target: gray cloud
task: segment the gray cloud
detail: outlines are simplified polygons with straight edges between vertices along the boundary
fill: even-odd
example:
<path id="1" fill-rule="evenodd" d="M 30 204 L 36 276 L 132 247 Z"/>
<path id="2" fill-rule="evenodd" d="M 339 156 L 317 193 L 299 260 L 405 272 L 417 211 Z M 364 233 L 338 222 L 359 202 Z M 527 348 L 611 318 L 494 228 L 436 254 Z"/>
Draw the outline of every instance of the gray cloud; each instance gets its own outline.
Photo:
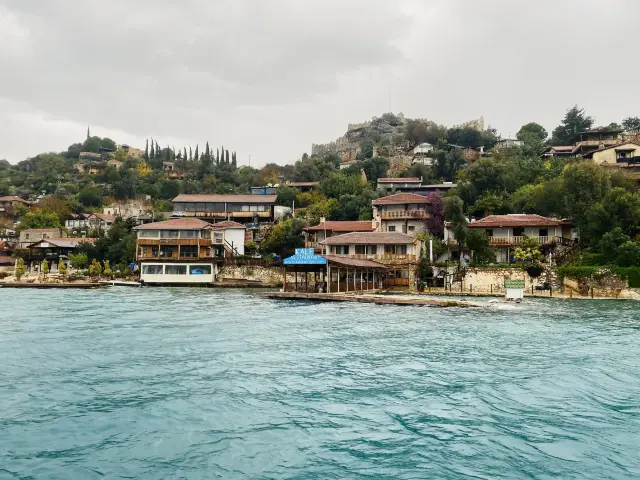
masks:
<path id="1" fill-rule="evenodd" d="M 640 101 L 634 87 L 638 76 L 632 34 L 640 6 L 635 0 L 612 0 L 605 5 L 577 0 L 527 2 L 519 0 L 326 0 L 322 2 L 307 0 L 184 0 L 179 3 L 159 0 L 67 0 L 61 3 L 44 0 L 0 0 L 0 143 L 0 156 L 15 161 L 44 150 L 58 150 L 81 138 L 88 122 L 96 133 L 139 145 L 149 135 L 166 144 L 192 144 L 209 140 L 238 150 L 241 161 L 250 153 L 258 163 L 292 161 L 314 142 L 329 141 L 343 132 L 348 122 L 362 121 L 387 110 L 389 92 L 393 110 L 446 123 L 458 123 L 482 115 L 506 135 L 532 119 L 553 128 L 567 107 L 578 102 L 605 124 L 640 112 Z"/>

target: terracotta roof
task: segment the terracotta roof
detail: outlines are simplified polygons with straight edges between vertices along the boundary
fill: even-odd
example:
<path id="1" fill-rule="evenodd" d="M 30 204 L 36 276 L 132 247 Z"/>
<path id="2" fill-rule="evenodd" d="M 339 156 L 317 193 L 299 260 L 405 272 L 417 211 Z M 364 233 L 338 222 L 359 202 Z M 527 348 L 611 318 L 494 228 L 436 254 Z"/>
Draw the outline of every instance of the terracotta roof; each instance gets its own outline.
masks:
<path id="1" fill-rule="evenodd" d="M 20 202 L 26 204 L 30 204 L 32 203 L 28 201 L 16 196 L 1 196 L 0 198 L 0 202 L 11 202 L 15 201 L 16 202 Z"/>
<path id="2" fill-rule="evenodd" d="M 378 178 L 378 183 L 387 183 L 394 182 L 392 183 L 413 182 L 420 182 L 423 180 L 422 179 L 415 177 L 405 177 L 403 178 Z"/>
<path id="3" fill-rule="evenodd" d="M 287 182 L 286 184 L 287 186 L 296 187 L 309 187 L 314 186 L 319 184 L 319 182 Z"/>
<path id="4" fill-rule="evenodd" d="M 388 268 L 384 265 L 370 260 L 362 259 L 358 259 L 354 258 L 331 255 L 322 255 L 322 257 L 326 258 L 328 262 L 346 266 L 372 268 L 385 269 Z"/>
<path id="5" fill-rule="evenodd" d="M 275 195 L 193 195 L 181 194 L 174 198 L 172 202 L 188 202 L 235 203 L 258 204 L 268 204 L 275 203 L 277 196 Z"/>
<path id="6" fill-rule="evenodd" d="M 194 218 L 178 218 L 141 225 L 134 227 L 134 230 L 203 230 L 201 229 L 212 227 L 212 224 L 208 222 Z"/>
<path id="7" fill-rule="evenodd" d="M 551 150 L 562 151 L 572 151 L 574 148 L 574 146 L 553 146 L 552 145 Z"/>
<path id="8" fill-rule="evenodd" d="M 316 226 L 304 228 L 305 231 L 324 231 L 324 230 L 336 232 L 370 232 L 374 230 L 374 228 L 371 221 L 327 221 Z"/>
<path id="9" fill-rule="evenodd" d="M 114 215 L 110 215 L 98 213 L 93 213 L 95 214 L 91 214 L 88 218 L 95 217 L 102 220 L 106 222 L 111 222 L 111 223 L 115 222 L 116 217 Z"/>
<path id="10" fill-rule="evenodd" d="M 50 243 L 58 247 L 63 248 L 74 248 L 78 247 L 81 243 L 89 243 L 93 244 L 97 240 L 94 238 L 47 238 L 29 245 L 28 248 L 31 248 L 41 243 L 45 242 Z"/>
<path id="11" fill-rule="evenodd" d="M 416 240 L 415 238 L 403 233 L 395 232 L 354 232 L 331 237 L 319 243 L 329 245 L 367 245 L 390 244 L 413 244 Z"/>
<path id="12" fill-rule="evenodd" d="M 589 152 L 585 153 L 584 157 L 589 157 L 596 153 L 611 149 L 616 149 L 625 145 L 633 145 L 639 148 L 640 150 L 640 145 L 634 142 L 623 142 L 613 145 L 605 147 Z"/>
<path id="13" fill-rule="evenodd" d="M 422 188 L 456 188 L 458 185 L 455 183 L 445 183 L 441 184 L 436 184 L 426 185 L 422 185 Z"/>
<path id="14" fill-rule="evenodd" d="M 517 227 L 557 226 L 561 224 L 560 220 L 544 217 L 539 215 L 521 214 L 510 214 L 506 215 L 491 215 L 477 221 L 468 224 L 468 228 Z"/>
<path id="15" fill-rule="evenodd" d="M 398 193 L 392 195 L 376 199 L 371 203 L 374 205 L 383 205 L 406 204 L 425 204 L 432 203 L 424 196 L 411 193 Z"/>
<path id="16" fill-rule="evenodd" d="M 213 228 L 217 227 L 222 229 L 227 228 L 239 228 L 246 229 L 246 228 L 243 224 L 233 221 L 221 221 L 223 222 L 218 222 L 212 225 Z"/>
<path id="17" fill-rule="evenodd" d="M 39 229 L 26 229 L 21 231 L 22 234 L 22 232 L 33 233 L 55 233 L 59 234 L 61 229 L 57 228 L 41 228 Z"/>

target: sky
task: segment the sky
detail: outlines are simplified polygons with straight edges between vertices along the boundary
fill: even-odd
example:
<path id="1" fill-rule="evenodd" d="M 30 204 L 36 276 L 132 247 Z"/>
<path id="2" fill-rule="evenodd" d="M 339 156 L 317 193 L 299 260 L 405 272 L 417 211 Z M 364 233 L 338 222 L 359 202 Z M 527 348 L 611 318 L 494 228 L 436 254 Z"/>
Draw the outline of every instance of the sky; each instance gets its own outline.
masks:
<path id="1" fill-rule="evenodd" d="M 258 166 L 271 162 L 291 164 L 316 143 L 330 142 L 345 133 L 348 123 L 363 122 L 390 110 L 452 126 L 481 116 L 504 137 L 514 136 L 520 126 L 533 120 L 552 130 L 571 106 L 578 104 L 600 124 L 616 123 L 629 116 L 640 116 L 639 73 L 635 35 L 640 9 L 639 0 L 361 0 L 62 0 L 0 0 L 0 157 L 13 163 L 45 151 L 62 151 L 85 137 L 88 124 L 93 134 L 143 149 L 147 137 L 177 148 L 209 142 L 238 152 L 238 164 Z"/>

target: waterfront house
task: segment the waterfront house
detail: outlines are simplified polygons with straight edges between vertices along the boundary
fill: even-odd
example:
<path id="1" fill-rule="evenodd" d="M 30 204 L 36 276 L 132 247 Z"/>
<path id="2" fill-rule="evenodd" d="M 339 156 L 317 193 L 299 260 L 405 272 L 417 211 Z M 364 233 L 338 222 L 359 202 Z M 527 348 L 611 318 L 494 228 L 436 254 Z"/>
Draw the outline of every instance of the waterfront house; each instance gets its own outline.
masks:
<path id="1" fill-rule="evenodd" d="M 516 139 L 510 139 L 506 138 L 508 139 L 502 139 L 497 141 L 493 148 L 495 150 L 500 150 L 509 148 L 513 148 L 522 147 L 524 144 L 524 142 Z"/>
<path id="2" fill-rule="evenodd" d="M 319 184 L 319 182 L 292 182 L 288 181 L 284 183 L 287 186 L 298 189 L 302 192 L 308 192 L 314 190 Z"/>
<path id="3" fill-rule="evenodd" d="M 412 177 L 403 177 L 401 178 L 379 178 L 377 181 L 377 190 L 381 191 L 390 192 L 392 191 L 405 192 L 416 190 L 421 188 L 422 184 L 422 178 Z"/>
<path id="4" fill-rule="evenodd" d="M 69 231 L 78 230 L 84 229 L 87 225 L 87 218 L 92 214 L 84 213 L 80 213 L 78 214 L 71 214 L 65 221 L 65 226 Z"/>
<path id="5" fill-rule="evenodd" d="M 434 149 L 433 145 L 425 142 L 417 146 L 413 149 L 413 155 L 416 156 L 429 156 Z"/>
<path id="6" fill-rule="evenodd" d="M 330 237 L 347 233 L 360 232 L 370 232 L 374 231 L 376 227 L 375 222 L 369 221 L 328 221 L 324 220 L 319 224 L 315 226 L 304 228 L 303 233 L 305 240 L 305 248 L 313 248 L 314 250 L 322 252 L 325 245 L 320 243 Z"/>
<path id="7" fill-rule="evenodd" d="M 622 164 L 625 166 L 636 163 L 640 163 L 640 144 L 632 142 L 625 142 L 601 148 L 585 154 L 583 157 L 593 159 L 594 163 L 600 164 L 604 166 L 616 166 Z"/>
<path id="8" fill-rule="evenodd" d="M 512 263 L 515 249 L 519 247 L 525 237 L 533 238 L 540 244 L 541 252 L 545 256 L 554 251 L 557 246 L 570 244 L 577 238 L 570 221 L 564 221 L 531 214 L 510 214 L 506 215 L 490 215 L 480 220 L 469 223 L 467 228 L 482 231 L 488 236 L 489 245 L 495 249 L 497 263 Z M 460 250 L 458 244 L 453 235 L 449 224 L 445 226 L 444 239 L 448 246 L 450 259 L 457 259 L 460 255 Z"/>
<path id="9" fill-rule="evenodd" d="M 25 229 L 20 231 L 18 245 L 19 248 L 25 248 L 34 243 L 49 238 L 64 238 L 67 236 L 64 230 L 57 228 L 45 228 L 41 229 Z"/>
<path id="10" fill-rule="evenodd" d="M 13 253 L 13 248 L 8 242 L 4 241 L 0 241 L 0 272 L 7 271 L 12 271 L 15 263 L 15 259 L 11 257 Z"/>
<path id="11" fill-rule="evenodd" d="M 115 202 L 103 208 L 103 214 L 115 217 L 120 217 L 124 219 L 132 218 L 137 220 L 141 218 L 146 218 L 153 209 L 150 201 L 146 200 L 129 200 L 127 201 Z"/>
<path id="12" fill-rule="evenodd" d="M 215 280 L 218 270 L 218 264 L 224 261 L 225 251 L 229 255 L 240 251 L 237 244 L 233 245 L 225 237 L 225 226 L 221 225 L 217 227 L 208 222 L 195 218 L 176 218 L 168 220 L 134 227 L 137 237 L 136 258 L 140 265 L 141 280 L 150 284 L 209 284 Z"/>
<path id="13" fill-rule="evenodd" d="M 68 267 L 69 263 L 69 254 L 77 252 L 82 245 L 87 243 L 92 244 L 95 242 L 96 238 L 57 238 L 47 237 L 43 239 L 26 246 L 21 253 L 26 265 L 30 270 L 40 271 L 42 262 L 47 259 L 50 272 L 53 273 L 57 272 L 59 261 L 62 260 Z"/>
<path id="14" fill-rule="evenodd" d="M 251 195 L 276 195 L 278 187 L 273 185 L 266 185 L 268 186 L 256 187 L 250 187 L 249 191 Z"/>
<path id="15" fill-rule="evenodd" d="M 425 196 L 408 193 L 398 193 L 389 196 L 378 198 L 372 202 L 373 208 L 373 217 L 379 223 L 378 231 L 383 232 L 397 232 L 407 234 L 414 236 L 418 234 L 428 232 L 425 221 L 430 215 L 427 210 L 430 201 Z"/>
<path id="16" fill-rule="evenodd" d="M 360 260 L 369 260 L 385 265 L 388 270 L 385 286 L 399 286 L 411 288 L 415 287 L 415 277 L 416 267 L 422 253 L 423 246 L 421 241 L 412 236 L 397 232 L 355 232 L 329 237 L 320 244 L 326 245 L 328 257 L 348 258 Z"/>

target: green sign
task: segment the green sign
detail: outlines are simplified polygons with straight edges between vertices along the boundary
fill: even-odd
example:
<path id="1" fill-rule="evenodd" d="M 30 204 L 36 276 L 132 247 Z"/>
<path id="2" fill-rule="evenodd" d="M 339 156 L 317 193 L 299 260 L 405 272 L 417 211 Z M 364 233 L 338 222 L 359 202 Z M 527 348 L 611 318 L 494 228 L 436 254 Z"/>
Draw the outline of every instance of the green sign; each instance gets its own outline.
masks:
<path id="1" fill-rule="evenodd" d="M 504 280 L 504 288 L 509 289 L 524 289 L 525 287 L 525 281 L 523 280 Z"/>

